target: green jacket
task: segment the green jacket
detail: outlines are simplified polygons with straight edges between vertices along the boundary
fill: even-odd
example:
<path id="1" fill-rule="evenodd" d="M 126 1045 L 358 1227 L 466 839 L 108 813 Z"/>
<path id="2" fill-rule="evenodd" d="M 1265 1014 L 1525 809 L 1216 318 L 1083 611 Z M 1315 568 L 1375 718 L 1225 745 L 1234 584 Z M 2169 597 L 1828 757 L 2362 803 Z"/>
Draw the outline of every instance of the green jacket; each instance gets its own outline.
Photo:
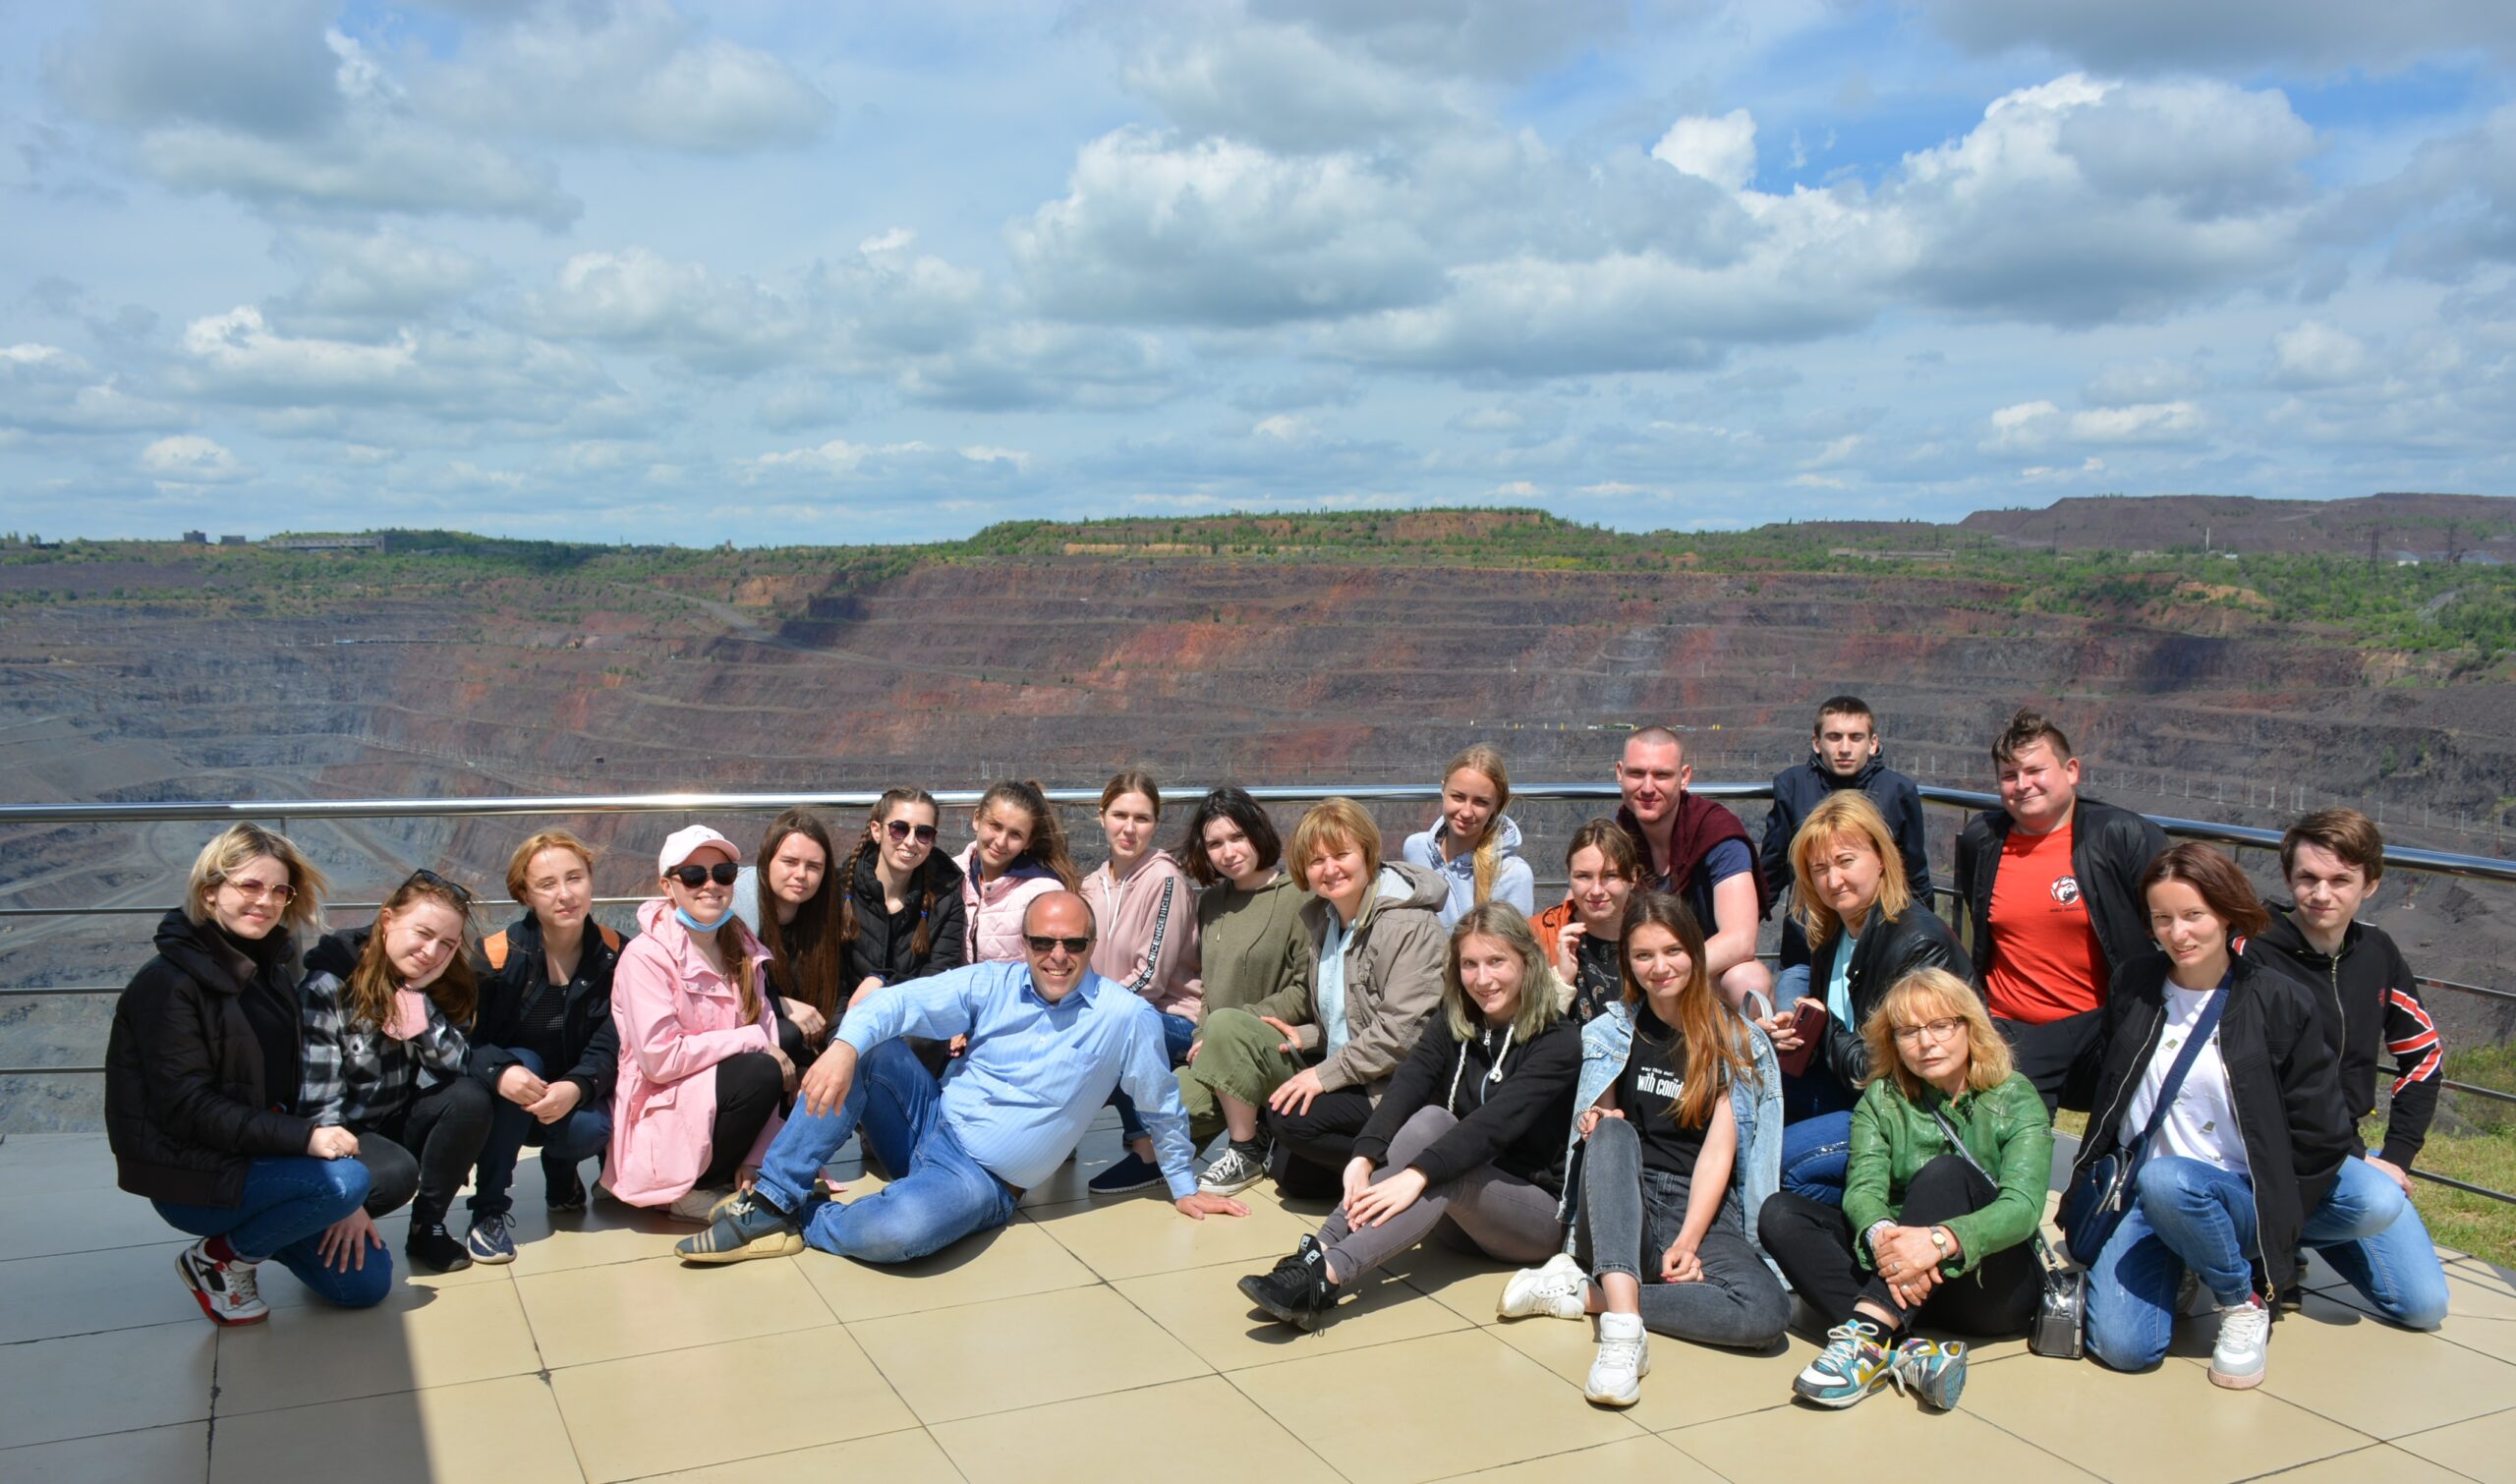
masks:
<path id="1" fill-rule="evenodd" d="M 1941 1106 L 1976 1162 L 1998 1183 L 1997 1197 L 1981 1210 L 1941 1223 L 1958 1242 L 1962 1253 L 1941 1266 L 1947 1277 L 1963 1276 L 1991 1254 L 2028 1240 L 2042 1219 L 2050 1176 L 2051 1123 L 2038 1092 L 2023 1074 L 2015 1074 L 1989 1091 L 1968 1091 L 1950 1103 L 1926 1087 L 1923 1106 L 1908 1101 L 1891 1076 L 1880 1076 L 1870 1084 L 1853 1113 L 1844 1212 L 1856 1236 L 1856 1252 L 1863 1266 L 1873 1261 L 1866 1242 L 1857 1239 L 1878 1221 L 1897 1219 L 1909 1182 L 1933 1159 L 1954 1152 L 1929 1110 Z"/>

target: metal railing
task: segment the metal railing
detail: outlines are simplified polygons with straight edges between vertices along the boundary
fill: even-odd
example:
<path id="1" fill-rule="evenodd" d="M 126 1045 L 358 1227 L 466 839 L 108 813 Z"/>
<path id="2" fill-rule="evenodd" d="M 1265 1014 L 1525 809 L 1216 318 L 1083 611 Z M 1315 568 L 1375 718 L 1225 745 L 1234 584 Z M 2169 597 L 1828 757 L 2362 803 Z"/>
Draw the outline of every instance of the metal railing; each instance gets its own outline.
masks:
<path id="1" fill-rule="evenodd" d="M 699 792 L 414 799 L 376 798 L 0 805 L 0 826 L 266 823 L 286 832 L 294 821 L 455 819 L 661 814 L 760 814 L 794 808 L 869 810 L 881 797 L 878 789 L 764 793 Z M 1442 795 L 1436 784 L 1355 784 L 1349 786 L 1257 785 L 1245 789 L 1261 804 L 1309 804 L 1335 795 L 1365 804 L 1435 804 Z M 2393 869 L 2516 885 L 2516 861 L 2389 845 L 2383 859 Z M 2167 834 L 2243 849 L 2277 850 L 2280 831 L 2165 816 L 2149 816 Z M 1512 801 L 1616 805 L 1622 798 L 1614 783 L 1540 783 L 1515 786 Z M 72 916 L 162 916 L 168 904 L 95 907 L 0 907 L 0 920 Z M 1924 784 L 1917 789 L 1924 802 L 1970 813 L 2001 808 L 1996 794 Z M 1770 801 L 1770 784 L 1708 782 L 1689 785 L 1691 793 L 1722 801 Z M 0 987 L 0 998 L 65 997 L 120 994 L 123 985 Z M 2516 1003 L 2516 992 L 2420 976 L 2422 988 Z M 0 1077 L 102 1074 L 102 1066 L 0 1066 Z M 2410 1172 L 2423 1179 L 2516 1205 L 2516 1193 L 2500 1192 L 2423 1170 Z M 1045 789 L 1052 805 L 1098 806 L 1101 792 L 1093 788 Z M 2449 1079 L 2440 1086 L 2458 1094 L 2516 1104 L 2516 1094 Z M 975 809 L 985 790 L 934 790 L 941 808 Z M 374 911 L 377 902 L 326 902 L 326 913 Z M 1198 798 L 1204 786 L 1181 784 L 1165 788 L 1172 798 Z M 596 905 L 627 905 L 644 897 L 596 897 Z M 483 897 L 483 908 L 515 907 L 511 899 Z M 1953 902 L 1954 892 L 1943 885 L 1933 895 Z"/>

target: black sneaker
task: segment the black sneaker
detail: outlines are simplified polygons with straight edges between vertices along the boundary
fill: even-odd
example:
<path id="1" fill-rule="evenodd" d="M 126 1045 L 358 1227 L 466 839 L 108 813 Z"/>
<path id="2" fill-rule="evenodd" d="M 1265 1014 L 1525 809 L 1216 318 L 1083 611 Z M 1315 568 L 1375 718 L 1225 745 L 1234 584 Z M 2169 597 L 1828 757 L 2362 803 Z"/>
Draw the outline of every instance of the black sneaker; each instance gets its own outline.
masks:
<path id="1" fill-rule="evenodd" d="M 444 1273 L 462 1270 L 472 1265 L 473 1260 L 462 1239 L 451 1233 L 441 1219 L 423 1222 L 416 1214 L 412 1219 L 405 1249 L 414 1266 L 433 1273 Z"/>
<path id="2" fill-rule="evenodd" d="M 1121 1194 L 1163 1184 L 1166 1178 L 1157 1165 L 1130 1151 L 1123 1158 L 1092 1176 L 1087 1182 L 1088 1193 L 1098 1196 Z"/>
<path id="3" fill-rule="evenodd" d="M 562 1171 L 545 1170 L 545 1209 L 552 1212 L 572 1213 L 585 1211 L 588 1201 L 587 1189 L 576 1167 L 570 1166 Z"/>
<path id="4" fill-rule="evenodd" d="M 1307 1332 L 1315 1329 L 1331 1315 L 1340 1294 L 1340 1285 L 1327 1280 L 1325 1254 L 1314 1238 L 1307 1235 L 1295 1253 L 1280 1261 L 1268 1274 L 1246 1276 L 1238 1281 L 1238 1288 L 1251 1302 L 1278 1320 Z"/>

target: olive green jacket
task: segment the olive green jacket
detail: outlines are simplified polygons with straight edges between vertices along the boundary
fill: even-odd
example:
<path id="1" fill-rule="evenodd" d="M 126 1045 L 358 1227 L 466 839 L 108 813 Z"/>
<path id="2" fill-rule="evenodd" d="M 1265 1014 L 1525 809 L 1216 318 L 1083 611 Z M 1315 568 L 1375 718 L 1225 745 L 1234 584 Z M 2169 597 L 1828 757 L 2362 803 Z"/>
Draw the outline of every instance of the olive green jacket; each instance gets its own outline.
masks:
<path id="1" fill-rule="evenodd" d="M 1940 1223 L 1957 1241 L 1961 1253 L 1941 1266 L 1947 1277 L 1963 1276 L 1994 1253 L 2028 1240 L 2042 1219 L 2050 1177 L 2051 1123 L 2038 1092 L 2024 1075 L 2014 1074 L 1991 1090 L 1966 1092 L 1952 1102 L 1926 1087 L 1922 1106 L 1906 1099 L 1891 1075 L 1872 1081 L 1853 1113 L 1844 1212 L 1857 1238 L 1879 1221 L 1897 1219 L 1910 1181 L 1932 1160 L 1954 1152 L 1929 1108 L 1941 1107 L 1978 1165 L 1999 1186 L 1995 1199 L 1980 1210 Z M 1866 1241 L 1855 1240 L 1856 1253 L 1865 1266 L 1873 1261 Z"/>

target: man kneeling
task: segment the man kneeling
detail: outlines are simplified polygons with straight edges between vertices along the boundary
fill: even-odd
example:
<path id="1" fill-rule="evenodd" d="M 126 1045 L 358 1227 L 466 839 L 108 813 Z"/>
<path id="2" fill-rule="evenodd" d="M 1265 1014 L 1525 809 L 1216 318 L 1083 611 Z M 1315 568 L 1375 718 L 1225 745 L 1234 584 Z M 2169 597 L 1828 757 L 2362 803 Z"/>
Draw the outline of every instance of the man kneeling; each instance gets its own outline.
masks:
<path id="1" fill-rule="evenodd" d="M 1157 1011 L 1146 1001 L 1089 971 L 1093 919 L 1080 896 L 1063 891 L 1040 895 L 1024 914 L 1025 959 L 984 963 L 881 989 L 852 1009 L 802 1082 L 798 1106 L 769 1149 L 751 1188 L 727 1201 L 709 1229 L 676 1245 L 691 1263 L 722 1263 L 794 1254 L 806 1244 L 877 1265 L 903 1263 L 1010 1221 L 1024 1189 L 1053 1175 L 1116 1087 L 1133 1097 L 1153 1136 L 1160 1168 L 1178 1211 L 1192 1218 L 1247 1214 L 1236 1200 L 1198 1193 L 1189 1135 Z M 819 1193 L 821 1170 L 861 1125 L 869 1151 L 896 1177 L 873 1195 L 840 1204 Z M 939 1084 L 901 1038 L 969 1039 Z"/>

